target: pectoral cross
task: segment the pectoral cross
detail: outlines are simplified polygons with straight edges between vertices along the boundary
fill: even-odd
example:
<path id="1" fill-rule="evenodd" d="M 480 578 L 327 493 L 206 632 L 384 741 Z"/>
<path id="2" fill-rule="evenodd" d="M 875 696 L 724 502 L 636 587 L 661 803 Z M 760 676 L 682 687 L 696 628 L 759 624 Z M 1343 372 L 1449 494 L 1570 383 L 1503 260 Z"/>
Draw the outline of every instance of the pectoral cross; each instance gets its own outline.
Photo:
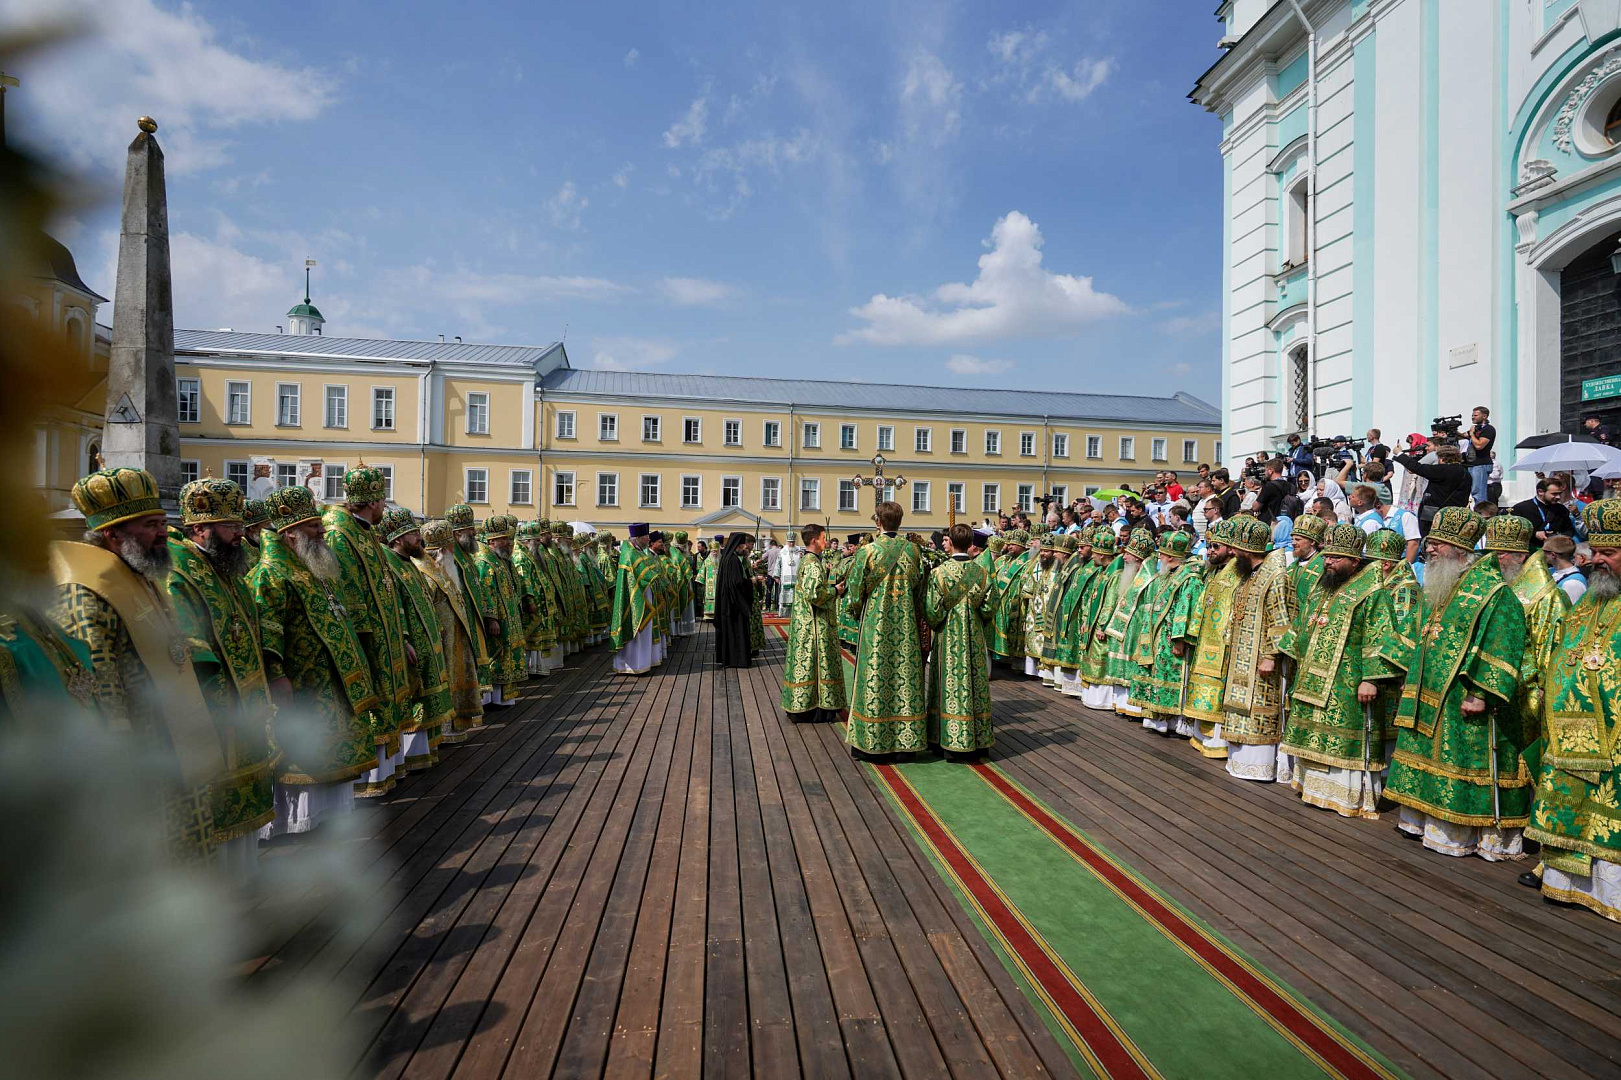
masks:
<path id="1" fill-rule="evenodd" d="M 866 486 L 875 488 L 875 503 L 883 501 L 891 497 L 897 489 L 904 486 L 907 482 L 906 478 L 899 474 L 892 478 L 884 477 L 885 460 L 881 454 L 875 454 L 871 461 L 874 468 L 874 476 L 869 478 L 857 473 L 850 479 L 854 487 Z"/>

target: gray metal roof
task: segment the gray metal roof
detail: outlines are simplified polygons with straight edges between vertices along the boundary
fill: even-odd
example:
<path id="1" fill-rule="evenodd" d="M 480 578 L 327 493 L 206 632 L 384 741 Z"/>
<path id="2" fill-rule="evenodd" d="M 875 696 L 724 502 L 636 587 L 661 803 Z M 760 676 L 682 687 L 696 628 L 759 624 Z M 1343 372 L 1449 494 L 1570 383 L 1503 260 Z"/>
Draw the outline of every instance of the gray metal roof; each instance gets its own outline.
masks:
<path id="1" fill-rule="evenodd" d="M 788 405 L 799 407 L 883 409 L 887 411 L 1001 415 L 1126 422 L 1139 421 L 1162 424 L 1220 425 L 1220 409 L 1183 392 L 1166 397 L 1020 390 L 974 389 L 852 382 L 592 370 L 560 368 L 545 374 L 539 385 L 544 391 L 615 396 L 635 396 Z"/>
<path id="2" fill-rule="evenodd" d="M 175 329 L 176 352 L 268 354 L 342 360 L 396 360 L 428 362 L 500 364 L 533 368 L 560 346 L 556 343 L 540 346 L 525 346 L 426 341 L 330 337 L 318 335 L 265 334 Z"/>

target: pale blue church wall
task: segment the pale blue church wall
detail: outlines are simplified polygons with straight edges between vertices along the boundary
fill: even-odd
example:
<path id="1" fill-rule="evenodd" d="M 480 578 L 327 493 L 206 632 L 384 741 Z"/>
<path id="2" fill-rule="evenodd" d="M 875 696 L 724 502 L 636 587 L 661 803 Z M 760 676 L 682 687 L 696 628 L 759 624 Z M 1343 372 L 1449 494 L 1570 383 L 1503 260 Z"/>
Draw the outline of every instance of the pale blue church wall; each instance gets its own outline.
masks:
<path id="1" fill-rule="evenodd" d="M 1305 82 L 1309 67 L 1309 55 L 1303 50 L 1298 56 L 1280 69 L 1277 76 L 1277 98 L 1281 100 Z"/>
<path id="2" fill-rule="evenodd" d="M 1575 6 L 1578 0 L 1544 0 L 1543 21 L 1543 28 L 1546 29 L 1552 26 L 1566 11 Z"/>
<path id="3" fill-rule="evenodd" d="M 1377 45 L 1375 30 L 1356 45 L 1353 54 L 1354 115 L 1353 150 L 1354 155 L 1353 224 L 1353 306 L 1355 321 L 1352 332 L 1352 430 L 1359 433 L 1372 426 L 1375 405 L 1374 333 L 1377 287 L 1375 273 L 1375 187 L 1376 163 L 1375 116 L 1376 103 Z"/>

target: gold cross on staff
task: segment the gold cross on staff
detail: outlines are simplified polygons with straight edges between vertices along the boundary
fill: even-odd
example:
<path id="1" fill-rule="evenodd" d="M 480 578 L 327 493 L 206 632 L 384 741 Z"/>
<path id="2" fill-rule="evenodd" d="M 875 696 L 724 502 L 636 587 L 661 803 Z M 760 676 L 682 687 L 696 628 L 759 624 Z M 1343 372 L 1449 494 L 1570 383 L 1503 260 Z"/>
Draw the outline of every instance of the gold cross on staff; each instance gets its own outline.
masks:
<path id="1" fill-rule="evenodd" d="M 875 488 L 875 501 L 880 502 L 891 496 L 894 490 L 907 484 L 906 478 L 899 474 L 892 478 L 884 477 L 885 460 L 881 454 L 875 454 L 871 460 L 874 470 L 874 476 L 869 478 L 857 473 L 851 477 L 852 486 L 858 487 L 866 486 Z"/>

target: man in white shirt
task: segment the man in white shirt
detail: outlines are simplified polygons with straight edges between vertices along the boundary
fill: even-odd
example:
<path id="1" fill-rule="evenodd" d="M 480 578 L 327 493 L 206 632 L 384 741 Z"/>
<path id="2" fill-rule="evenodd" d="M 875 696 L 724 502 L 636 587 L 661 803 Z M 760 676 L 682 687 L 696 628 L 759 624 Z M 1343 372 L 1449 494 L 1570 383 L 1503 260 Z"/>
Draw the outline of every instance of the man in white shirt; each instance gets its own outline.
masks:
<path id="1" fill-rule="evenodd" d="M 1377 509 L 1384 522 L 1383 526 L 1397 532 L 1405 541 L 1404 556 L 1409 565 L 1415 564 L 1421 545 L 1420 528 L 1417 515 L 1409 509 L 1404 508 L 1398 511 L 1394 506 L 1384 500 L 1385 488 L 1372 484 L 1375 494 L 1381 496 Z"/>
<path id="2" fill-rule="evenodd" d="M 1571 537 L 1559 534 L 1547 537 L 1542 549 L 1554 581 L 1566 594 L 1573 605 L 1581 599 L 1587 588 L 1586 576 L 1574 562 L 1577 546 Z"/>
<path id="3" fill-rule="evenodd" d="M 779 558 L 778 569 L 780 584 L 780 595 L 777 609 L 779 614 L 785 614 L 791 609 L 794 587 L 797 575 L 797 567 L 802 554 L 796 544 L 791 543 L 782 549 Z"/>
<path id="4" fill-rule="evenodd" d="M 782 548 L 775 540 L 769 540 L 765 557 L 768 588 L 772 591 L 768 601 L 774 608 L 777 603 L 780 581 L 780 563 Z"/>

